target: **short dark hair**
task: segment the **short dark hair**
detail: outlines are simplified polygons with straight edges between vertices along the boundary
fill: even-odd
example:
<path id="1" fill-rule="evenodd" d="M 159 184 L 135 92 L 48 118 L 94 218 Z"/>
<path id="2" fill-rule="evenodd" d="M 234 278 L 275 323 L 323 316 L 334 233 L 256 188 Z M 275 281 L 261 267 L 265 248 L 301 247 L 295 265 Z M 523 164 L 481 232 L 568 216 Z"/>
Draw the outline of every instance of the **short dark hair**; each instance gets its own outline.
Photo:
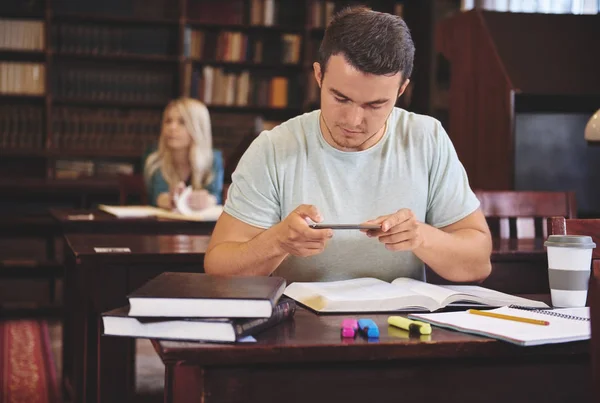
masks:
<path id="1" fill-rule="evenodd" d="M 402 80 L 409 78 L 412 72 L 414 59 L 415 47 L 408 27 L 401 17 L 386 13 L 377 12 L 363 6 L 346 7 L 335 15 L 327 28 L 319 49 L 318 60 L 323 78 L 330 57 L 339 54 L 343 54 L 348 63 L 361 72 L 377 75 L 393 75 L 399 72 L 402 74 Z"/>

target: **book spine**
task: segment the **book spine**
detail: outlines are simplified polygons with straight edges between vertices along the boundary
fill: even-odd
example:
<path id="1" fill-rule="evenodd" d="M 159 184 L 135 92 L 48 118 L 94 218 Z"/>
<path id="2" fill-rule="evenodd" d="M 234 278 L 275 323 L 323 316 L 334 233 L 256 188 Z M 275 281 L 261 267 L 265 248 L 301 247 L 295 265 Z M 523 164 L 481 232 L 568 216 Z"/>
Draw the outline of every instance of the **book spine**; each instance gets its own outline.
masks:
<path id="1" fill-rule="evenodd" d="M 293 316 L 295 312 L 296 306 L 294 300 L 287 300 L 280 301 L 273 310 L 273 314 L 268 318 L 259 318 L 235 324 L 234 329 L 237 339 L 251 335 L 255 335 L 284 321 Z"/>

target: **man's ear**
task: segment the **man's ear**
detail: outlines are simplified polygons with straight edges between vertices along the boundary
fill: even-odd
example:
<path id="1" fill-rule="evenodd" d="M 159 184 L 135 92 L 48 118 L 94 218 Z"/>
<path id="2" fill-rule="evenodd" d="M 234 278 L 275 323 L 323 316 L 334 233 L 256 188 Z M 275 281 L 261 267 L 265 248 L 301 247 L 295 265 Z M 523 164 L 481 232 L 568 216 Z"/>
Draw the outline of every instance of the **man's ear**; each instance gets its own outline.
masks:
<path id="1" fill-rule="evenodd" d="M 320 89 L 322 85 L 322 78 L 321 67 L 319 63 L 318 62 L 314 62 L 313 64 L 314 76 L 319 87 Z"/>
<path id="2" fill-rule="evenodd" d="M 406 79 L 402 85 L 400 86 L 397 97 L 399 98 L 405 91 L 410 82 L 410 79 Z"/>

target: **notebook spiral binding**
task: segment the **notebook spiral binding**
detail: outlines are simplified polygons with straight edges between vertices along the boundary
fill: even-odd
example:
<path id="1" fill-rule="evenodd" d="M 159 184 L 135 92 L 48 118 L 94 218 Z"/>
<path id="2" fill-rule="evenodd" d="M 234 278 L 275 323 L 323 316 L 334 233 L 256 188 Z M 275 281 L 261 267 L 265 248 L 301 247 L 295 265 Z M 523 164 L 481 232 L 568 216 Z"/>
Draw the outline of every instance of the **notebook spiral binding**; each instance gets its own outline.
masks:
<path id="1" fill-rule="evenodd" d="M 540 309 L 527 307 L 516 305 L 509 305 L 509 308 L 518 309 L 529 311 L 546 315 L 548 315 L 565 319 L 573 320 L 586 321 L 590 321 L 590 318 L 583 317 L 574 315 L 570 315 L 557 312 L 552 310 L 546 309 Z"/>

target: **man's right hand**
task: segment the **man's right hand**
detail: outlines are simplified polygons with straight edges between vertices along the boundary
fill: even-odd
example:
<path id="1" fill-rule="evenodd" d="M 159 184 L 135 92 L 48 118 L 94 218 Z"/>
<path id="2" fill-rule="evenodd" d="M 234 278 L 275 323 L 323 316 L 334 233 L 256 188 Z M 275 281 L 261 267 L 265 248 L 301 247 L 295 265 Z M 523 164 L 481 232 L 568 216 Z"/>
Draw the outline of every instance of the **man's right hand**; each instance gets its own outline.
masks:
<path id="1" fill-rule="evenodd" d="M 321 222 L 322 218 L 317 208 L 312 205 L 301 205 L 293 211 L 282 221 L 276 225 L 277 229 L 277 239 L 282 250 L 294 256 L 304 257 L 316 255 L 324 251 L 327 241 L 334 235 L 331 229 L 311 229 L 306 219 L 310 219 L 314 222 Z"/>

